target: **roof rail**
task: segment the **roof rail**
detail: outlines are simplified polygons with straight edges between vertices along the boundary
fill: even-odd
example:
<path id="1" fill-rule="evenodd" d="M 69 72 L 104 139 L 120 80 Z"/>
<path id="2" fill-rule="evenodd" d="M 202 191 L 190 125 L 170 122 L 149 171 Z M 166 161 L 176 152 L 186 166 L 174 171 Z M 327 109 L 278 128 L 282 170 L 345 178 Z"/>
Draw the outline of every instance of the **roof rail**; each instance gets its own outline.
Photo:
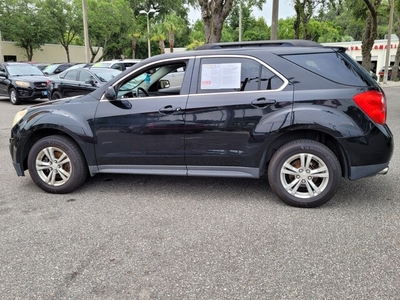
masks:
<path id="1" fill-rule="evenodd" d="M 282 46 L 315 47 L 323 47 L 322 45 L 316 42 L 307 40 L 298 40 L 295 39 L 291 40 L 274 40 L 252 41 L 239 42 L 217 43 L 212 43 L 203 45 L 194 49 L 197 50 L 221 49 L 232 48 L 255 47 Z"/>

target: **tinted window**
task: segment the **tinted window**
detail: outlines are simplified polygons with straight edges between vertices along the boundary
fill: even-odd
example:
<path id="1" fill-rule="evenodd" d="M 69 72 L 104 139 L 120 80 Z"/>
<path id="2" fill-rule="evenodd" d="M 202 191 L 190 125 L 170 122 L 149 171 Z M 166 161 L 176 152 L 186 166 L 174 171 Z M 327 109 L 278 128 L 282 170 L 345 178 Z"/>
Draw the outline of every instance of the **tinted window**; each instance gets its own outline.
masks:
<path id="1" fill-rule="evenodd" d="M 347 60 L 341 55 L 338 53 L 322 53 L 318 54 L 312 53 L 314 54 L 288 55 L 283 57 L 288 60 L 312 72 L 336 82 L 348 85 L 365 85 L 366 81 L 360 73 L 354 66 L 354 65 Z"/>
<path id="2" fill-rule="evenodd" d="M 198 93 L 229 92 L 267 90 L 275 90 L 280 88 L 285 82 L 276 74 L 255 60 L 243 58 L 231 57 L 233 58 L 205 58 L 201 60 L 200 75 L 201 79 L 198 86 Z"/>
<path id="3" fill-rule="evenodd" d="M 79 81 L 84 82 L 90 79 L 93 79 L 93 76 L 88 72 L 84 70 L 81 70 L 80 74 L 79 75 Z"/>
<path id="4" fill-rule="evenodd" d="M 76 69 L 69 71 L 65 73 L 64 79 L 73 80 L 77 80 L 77 73 L 80 71 Z"/>
<path id="5" fill-rule="evenodd" d="M 94 71 L 93 72 L 98 78 L 101 82 L 107 82 L 122 72 L 118 70 L 108 69 L 97 68 L 92 70 Z"/>
<path id="6" fill-rule="evenodd" d="M 123 67 L 122 69 L 122 64 L 118 63 L 116 63 L 111 66 L 112 69 L 121 70 L 122 72 Z"/>

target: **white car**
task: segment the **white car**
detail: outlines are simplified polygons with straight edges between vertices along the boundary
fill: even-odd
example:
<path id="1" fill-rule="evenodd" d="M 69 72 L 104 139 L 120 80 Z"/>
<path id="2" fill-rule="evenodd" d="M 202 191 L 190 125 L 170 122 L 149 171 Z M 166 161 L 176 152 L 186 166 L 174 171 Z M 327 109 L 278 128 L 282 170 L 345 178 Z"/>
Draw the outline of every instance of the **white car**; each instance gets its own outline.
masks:
<path id="1" fill-rule="evenodd" d="M 123 71 L 141 61 L 140 59 L 123 59 L 125 60 L 120 60 L 102 61 L 98 62 L 92 65 L 91 68 L 99 68 L 97 67 L 104 68 L 109 68 L 116 69 L 122 71 Z"/>

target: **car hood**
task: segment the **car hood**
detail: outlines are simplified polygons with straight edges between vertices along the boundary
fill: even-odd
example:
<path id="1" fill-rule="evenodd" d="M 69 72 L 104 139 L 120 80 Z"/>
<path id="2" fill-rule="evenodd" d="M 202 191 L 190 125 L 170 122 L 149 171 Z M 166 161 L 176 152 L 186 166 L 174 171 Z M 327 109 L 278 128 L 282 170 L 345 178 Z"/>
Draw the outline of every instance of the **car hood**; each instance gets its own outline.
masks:
<path id="1" fill-rule="evenodd" d="M 25 75 L 21 76 L 13 76 L 9 77 L 12 78 L 14 80 L 18 80 L 30 82 L 45 81 L 49 80 L 47 79 L 49 78 L 44 75 Z"/>

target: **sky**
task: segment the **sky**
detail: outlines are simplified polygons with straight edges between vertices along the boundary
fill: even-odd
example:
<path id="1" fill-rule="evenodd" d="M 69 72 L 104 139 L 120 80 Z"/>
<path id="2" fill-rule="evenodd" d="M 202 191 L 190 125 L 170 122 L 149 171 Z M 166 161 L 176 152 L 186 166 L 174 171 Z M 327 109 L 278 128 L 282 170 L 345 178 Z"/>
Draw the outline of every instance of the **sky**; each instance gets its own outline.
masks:
<path id="1" fill-rule="evenodd" d="M 279 0 L 279 19 L 284 19 L 288 17 L 291 17 L 295 15 L 295 12 L 293 6 L 293 0 Z M 263 10 L 259 10 L 258 8 L 253 8 L 253 13 L 252 13 L 256 18 L 263 17 L 266 21 L 269 26 L 271 25 L 272 9 L 272 0 L 267 0 L 267 3 L 263 5 Z M 201 15 L 200 10 L 197 10 L 191 9 L 189 15 L 189 19 L 193 24 L 196 20 L 201 18 Z"/>

